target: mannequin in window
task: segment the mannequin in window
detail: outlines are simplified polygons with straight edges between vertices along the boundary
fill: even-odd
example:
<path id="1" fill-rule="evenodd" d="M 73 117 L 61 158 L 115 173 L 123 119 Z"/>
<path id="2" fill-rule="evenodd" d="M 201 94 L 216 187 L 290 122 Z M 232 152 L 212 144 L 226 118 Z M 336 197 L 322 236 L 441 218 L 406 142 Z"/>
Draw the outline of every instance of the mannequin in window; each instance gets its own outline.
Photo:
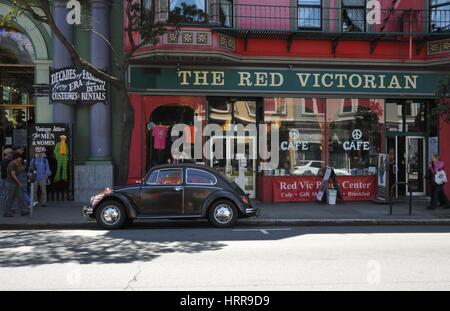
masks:
<path id="1" fill-rule="evenodd" d="M 161 120 L 158 124 L 159 125 L 154 126 L 152 131 L 153 141 L 153 147 L 157 154 L 157 160 L 158 164 L 160 164 L 164 163 L 164 154 L 166 147 L 166 140 L 168 133 L 168 128 L 162 125 L 162 124 Z"/>

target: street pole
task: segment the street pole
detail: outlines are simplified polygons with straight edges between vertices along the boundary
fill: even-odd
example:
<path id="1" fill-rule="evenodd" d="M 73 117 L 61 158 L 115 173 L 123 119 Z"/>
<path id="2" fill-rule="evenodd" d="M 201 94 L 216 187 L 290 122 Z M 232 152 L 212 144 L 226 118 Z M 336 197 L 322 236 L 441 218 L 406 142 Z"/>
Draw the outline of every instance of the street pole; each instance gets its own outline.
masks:
<path id="1" fill-rule="evenodd" d="M 30 218 L 33 218 L 34 210 L 34 184 L 36 183 L 32 182 L 31 181 L 30 193 L 31 191 L 30 200 L 30 207 L 29 205 L 30 211 Z"/>

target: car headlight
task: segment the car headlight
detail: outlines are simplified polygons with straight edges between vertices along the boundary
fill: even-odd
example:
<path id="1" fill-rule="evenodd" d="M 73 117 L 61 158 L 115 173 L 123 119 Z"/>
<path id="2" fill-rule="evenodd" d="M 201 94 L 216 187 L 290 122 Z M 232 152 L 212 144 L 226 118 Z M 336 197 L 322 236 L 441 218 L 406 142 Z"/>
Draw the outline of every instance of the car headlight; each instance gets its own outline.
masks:
<path id="1" fill-rule="evenodd" d="M 97 205 L 106 195 L 112 192 L 112 189 L 110 188 L 106 188 L 106 189 L 96 195 L 91 197 L 90 201 L 90 205 L 93 207 Z"/>

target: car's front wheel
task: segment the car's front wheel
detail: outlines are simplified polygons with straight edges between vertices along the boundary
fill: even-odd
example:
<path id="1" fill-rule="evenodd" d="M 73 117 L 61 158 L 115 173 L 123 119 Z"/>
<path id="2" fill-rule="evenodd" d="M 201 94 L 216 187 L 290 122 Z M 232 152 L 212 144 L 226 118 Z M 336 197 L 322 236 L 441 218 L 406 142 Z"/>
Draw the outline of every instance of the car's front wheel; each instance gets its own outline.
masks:
<path id="1" fill-rule="evenodd" d="M 96 220 L 98 225 L 105 229 L 118 229 L 124 226 L 125 220 L 126 222 L 127 216 L 125 210 L 122 204 L 116 201 L 106 201 L 101 204 L 96 211 L 95 216 L 96 214 Z"/>
<path id="2" fill-rule="evenodd" d="M 211 224 L 216 227 L 221 227 L 221 228 L 233 226 L 237 220 L 238 215 L 237 210 L 235 206 L 231 201 L 227 200 L 220 200 L 213 203 L 209 209 L 208 218 Z"/>

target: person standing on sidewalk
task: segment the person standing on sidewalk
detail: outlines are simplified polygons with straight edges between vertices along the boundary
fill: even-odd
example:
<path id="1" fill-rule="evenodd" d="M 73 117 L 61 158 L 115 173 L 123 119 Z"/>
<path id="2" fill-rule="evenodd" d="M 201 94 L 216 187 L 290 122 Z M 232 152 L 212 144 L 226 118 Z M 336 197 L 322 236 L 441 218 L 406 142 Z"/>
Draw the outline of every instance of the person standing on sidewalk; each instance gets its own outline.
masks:
<path id="1" fill-rule="evenodd" d="M 1 201 L 0 201 L 2 205 L 2 209 L 4 208 L 7 197 L 6 184 L 7 172 L 7 168 L 10 163 L 13 159 L 14 153 L 13 155 L 13 150 L 9 148 L 8 148 L 4 150 L 4 157 L 1 162 L 0 164 L 1 168 L 0 189 Z"/>
<path id="2" fill-rule="evenodd" d="M 450 208 L 449 201 L 444 191 L 444 186 L 446 181 L 445 178 L 442 181 L 435 177 L 440 171 L 444 171 L 445 166 L 444 162 L 440 160 L 440 156 L 436 154 L 433 156 L 431 164 L 429 168 L 431 172 L 432 176 L 431 180 L 432 182 L 432 191 L 431 204 L 426 208 L 433 210 L 437 207 L 438 200 L 444 208 Z"/>
<path id="3" fill-rule="evenodd" d="M 20 154 L 17 154 L 14 160 L 8 165 L 7 170 L 7 177 L 6 181 L 7 195 L 8 196 L 4 208 L 4 217 L 13 217 L 11 212 L 12 206 L 14 201 L 17 200 L 19 209 L 21 216 L 25 216 L 29 214 L 26 208 L 23 198 L 21 189 L 20 189 L 22 185 L 18 179 L 17 175 L 22 166 L 22 162 L 23 158 Z"/>
<path id="4" fill-rule="evenodd" d="M 48 160 L 43 153 L 36 152 L 35 157 L 30 161 L 29 174 L 28 174 L 31 178 L 34 183 L 33 191 L 32 195 L 33 201 L 37 203 L 41 206 L 45 206 L 47 199 L 47 194 L 46 190 L 48 178 L 51 176 L 51 173 Z M 38 187 L 40 188 L 41 194 L 40 203 L 38 203 L 37 197 Z"/>

